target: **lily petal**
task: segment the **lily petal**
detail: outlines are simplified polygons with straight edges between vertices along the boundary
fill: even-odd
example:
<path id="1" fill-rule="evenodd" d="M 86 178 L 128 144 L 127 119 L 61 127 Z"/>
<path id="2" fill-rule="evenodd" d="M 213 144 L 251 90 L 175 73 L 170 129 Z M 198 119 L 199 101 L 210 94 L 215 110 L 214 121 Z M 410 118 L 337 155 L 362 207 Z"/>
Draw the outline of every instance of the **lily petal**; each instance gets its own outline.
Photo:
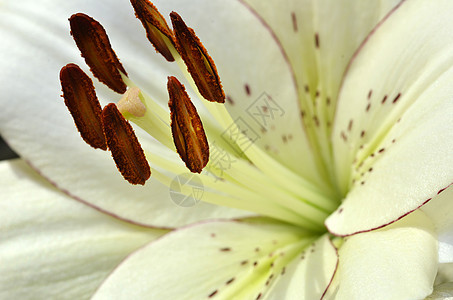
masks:
<path id="1" fill-rule="evenodd" d="M 88 299 L 102 281 L 124 257 L 144 244 L 159 237 L 168 231 L 143 228 L 120 221 L 81 204 L 69 198 L 54 188 L 21 160 L 0 162 L 0 188 L 2 195 L 0 202 L 0 254 L 2 261 L 0 268 L 0 299 Z"/>
<path id="2" fill-rule="evenodd" d="M 100 209 L 125 220 L 150 226 L 173 227 L 212 217 L 224 218 L 241 216 L 245 213 L 203 203 L 191 208 L 180 208 L 172 202 L 167 187 L 152 179 L 144 187 L 136 188 L 127 183 L 118 172 L 109 154 L 95 151 L 83 143 L 59 94 L 61 89 L 58 79 L 59 69 L 71 60 L 81 66 L 85 65 L 69 33 L 69 24 L 67 18 L 75 12 L 82 11 L 98 19 L 105 27 L 110 37 L 112 45 L 134 82 L 152 89 L 149 94 L 165 103 L 168 99 L 165 88 L 167 74 L 178 71 L 177 66 L 165 63 L 148 42 L 139 21 L 135 20 L 133 10 L 128 1 L 64 1 L 48 1 L 44 3 L 26 0 L 20 3 L 12 1 L 3 2 L 0 12 L 0 33 L 2 40 L 0 47 L 1 61 L 0 87 L 4 93 L 0 100 L 0 131 L 11 146 L 55 185 L 72 196 Z M 100 100 L 116 100 L 120 97 L 95 81 Z M 164 148 L 145 134 L 138 132 L 139 140 L 152 143 L 152 149 Z"/>
<path id="3" fill-rule="evenodd" d="M 93 299 L 151 299 L 231 299 L 235 297 L 239 299 L 253 299 L 266 298 L 269 288 L 287 275 L 284 268 L 295 257 L 299 258 L 302 249 L 309 246 L 314 237 L 291 226 L 275 223 L 206 222 L 177 230 L 135 252 L 122 263 L 102 285 L 95 295 Z M 317 249 L 321 252 L 322 248 Z"/>
<path id="4" fill-rule="evenodd" d="M 453 182 L 453 129 L 453 108 L 451 83 L 453 79 L 453 36 L 448 28 L 453 27 L 453 20 L 447 12 L 453 9 L 453 1 L 434 2 L 416 1 L 405 1 L 369 38 L 353 60 L 345 79 L 340 96 L 333 138 L 333 144 L 339 183 L 343 192 L 350 190 L 343 203 L 337 211 L 327 219 L 326 224 L 331 232 L 338 235 L 348 235 L 381 227 L 395 221 L 424 204 Z"/>
<path id="5" fill-rule="evenodd" d="M 367 298 L 378 299 L 422 299 L 431 294 L 435 277 L 437 272 L 437 241 L 432 223 L 422 212 L 418 211 L 405 218 L 383 229 L 367 233 L 358 234 L 348 238 L 341 247 L 339 251 L 340 262 L 338 271 L 339 281 L 338 299 L 362 299 Z"/>
<path id="6" fill-rule="evenodd" d="M 449 187 L 422 207 L 421 209 L 432 221 L 435 227 L 435 229 L 438 235 L 439 245 L 439 263 L 453 263 L 453 222 L 452 218 L 453 212 L 453 187 Z"/>
<path id="7" fill-rule="evenodd" d="M 329 239 L 328 235 L 324 235 L 290 264 L 286 269 L 287 276 L 283 276 L 273 288 L 267 299 L 321 299 L 325 291 L 331 283 L 333 277 L 337 267 L 338 261 L 338 256 L 337 251 Z"/>
<path id="8" fill-rule="evenodd" d="M 336 101 L 341 81 L 347 65 L 354 52 L 363 40 L 378 22 L 394 7 L 398 4 L 399 0 L 390 0 L 366 2 L 350 0 L 337 1 L 321 0 L 323 1 L 299 0 L 286 1 L 278 4 L 278 9 L 268 1 L 254 0 L 242 0 L 259 14 L 265 24 L 270 27 L 291 65 L 296 81 L 299 99 L 307 132 L 311 140 L 311 145 L 324 161 L 324 167 L 327 172 L 332 172 L 330 159 L 331 155 L 329 136 L 336 105 Z"/>

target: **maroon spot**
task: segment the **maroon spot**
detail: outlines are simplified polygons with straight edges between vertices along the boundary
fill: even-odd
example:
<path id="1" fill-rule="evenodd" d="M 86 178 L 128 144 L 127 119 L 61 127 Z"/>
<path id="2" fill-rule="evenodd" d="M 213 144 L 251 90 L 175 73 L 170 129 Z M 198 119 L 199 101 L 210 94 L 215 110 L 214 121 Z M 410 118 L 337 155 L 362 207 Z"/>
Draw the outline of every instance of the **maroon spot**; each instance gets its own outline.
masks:
<path id="1" fill-rule="evenodd" d="M 341 139 L 342 137 L 343 141 L 347 142 L 347 136 L 346 135 L 342 130 L 341 135 Z"/>
<path id="2" fill-rule="evenodd" d="M 318 50 L 320 47 L 320 43 L 319 34 L 317 33 L 315 33 L 315 46 Z"/>
<path id="3" fill-rule="evenodd" d="M 214 291 L 210 294 L 209 294 L 208 298 L 211 298 L 219 292 L 216 290 Z"/>
<path id="4" fill-rule="evenodd" d="M 369 103 L 366 108 L 366 112 L 368 112 L 369 111 L 371 107 L 371 103 Z"/>
<path id="5" fill-rule="evenodd" d="M 300 114 L 302 119 L 305 117 L 306 113 L 306 112 L 302 110 Z"/>
<path id="6" fill-rule="evenodd" d="M 292 11 L 291 15 L 293 27 L 294 32 L 297 32 L 298 30 L 297 17 L 294 11 L 293 13 Z"/>
<path id="7" fill-rule="evenodd" d="M 286 271 L 286 269 L 284 266 L 281 273 L 281 275 L 284 275 Z"/>
<path id="8" fill-rule="evenodd" d="M 385 151 L 385 148 L 380 148 L 382 149 L 379 149 L 378 153 L 381 153 Z"/>
<path id="9" fill-rule="evenodd" d="M 255 249 L 255 252 L 259 252 L 260 250 L 259 246 L 258 248 L 257 246 Z"/>
<path id="10" fill-rule="evenodd" d="M 361 135 L 360 135 L 362 139 L 365 135 L 365 131 L 361 131 Z"/>
<path id="11" fill-rule="evenodd" d="M 338 211 L 338 213 L 342 213 L 343 212 L 343 208 L 340 208 Z"/>
<path id="12" fill-rule="evenodd" d="M 211 233 L 211 235 L 210 236 L 214 238 L 215 236 L 216 238 L 216 234 L 215 233 Z"/>
<path id="13" fill-rule="evenodd" d="M 253 264 L 253 266 L 257 266 L 258 262 L 256 260 Z"/>
<path id="14" fill-rule="evenodd" d="M 262 294 L 263 293 L 259 293 L 256 299 L 257 300 L 259 300 L 261 298 Z"/>
<path id="15" fill-rule="evenodd" d="M 305 92 L 308 93 L 309 93 L 309 87 L 310 86 L 306 85 L 304 87 Z"/>
<path id="16" fill-rule="evenodd" d="M 331 101 L 330 97 L 327 97 L 326 100 L 326 105 L 329 106 L 330 106 L 331 102 Z"/>
<path id="17" fill-rule="evenodd" d="M 347 130 L 350 131 L 352 130 L 353 122 L 352 118 L 349 122 Z"/>
<path id="18" fill-rule="evenodd" d="M 320 123 L 318 117 L 316 116 L 314 116 L 313 119 L 316 126 L 317 127 L 319 127 Z"/>
<path id="19" fill-rule="evenodd" d="M 227 102 L 232 105 L 236 104 L 235 103 L 231 97 L 232 96 L 227 95 L 226 98 Z"/>
<path id="20" fill-rule="evenodd" d="M 392 103 L 394 104 L 400 99 L 401 93 L 398 93 L 396 97 L 394 99 Z"/>
<path id="21" fill-rule="evenodd" d="M 234 277 L 232 278 L 225 283 L 227 285 L 231 284 L 235 279 Z"/>
<path id="22" fill-rule="evenodd" d="M 251 94 L 250 86 L 247 84 L 245 84 L 244 87 L 247 95 L 250 96 Z"/>
<path id="23" fill-rule="evenodd" d="M 227 247 L 223 248 L 222 248 L 219 250 L 223 252 L 227 252 L 231 251 L 231 248 Z"/>
<path id="24" fill-rule="evenodd" d="M 385 103 L 388 97 L 389 96 L 385 95 L 381 102 L 383 105 Z"/>
<path id="25" fill-rule="evenodd" d="M 285 145 L 288 141 L 287 137 L 284 135 L 282 137 L 283 143 L 285 143 Z"/>
<path id="26" fill-rule="evenodd" d="M 372 90 L 370 90 L 367 97 L 369 101 L 370 98 L 371 99 L 372 94 Z"/>
<path id="27" fill-rule="evenodd" d="M 248 260 L 245 260 L 241 262 L 241 265 L 246 265 L 248 262 Z"/>

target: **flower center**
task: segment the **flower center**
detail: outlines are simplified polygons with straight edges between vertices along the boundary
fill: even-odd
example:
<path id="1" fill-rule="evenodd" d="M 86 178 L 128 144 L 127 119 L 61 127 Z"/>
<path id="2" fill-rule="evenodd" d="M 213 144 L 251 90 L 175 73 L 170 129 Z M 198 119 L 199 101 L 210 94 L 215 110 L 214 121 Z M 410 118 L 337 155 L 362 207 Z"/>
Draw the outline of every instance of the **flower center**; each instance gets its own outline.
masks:
<path id="1" fill-rule="evenodd" d="M 202 201 L 246 210 L 294 224 L 316 232 L 325 232 L 324 221 L 339 205 L 338 191 L 328 182 L 319 184 L 311 182 L 279 162 L 266 151 L 253 143 L 253 139 L 240 123 L 239 119 L 235 121 L 224 105 L 225 96 L 215 64 L 193 30 L 187 26 L 179 15 L 173 11 L 170 15 L 173 27 L 172 31 L 156 8 L 147 0 L 130 1 L 147 33 L 148 38 L 158 52 L 169 62 L 175 61 L 198 97 L 193 103 L 184 87 L 176 77 L 169 77 L 167 87 L 169 95 L 168 109 L 150 97 L 131 80 L 111 47 L 106 32 L 97 21 L 83 14 L 77 14 L 70 17 L 71 32 L 77 45 L 95 77 L 116 92 L 124 94 L 118 105 L 109 104 L 102 110 L 97 100 L 91 80 L 76 66 L 71 64 L 64 67 L 60 75 L 65 101 L 84 140 L 92 146 L 106 150 L 108 145 L 119 171 L 131 184 L 144 184 L 150 176 L 169 186 L 175 176 L 187 173 L 187 169 L 202 181 L 205 188 Z M 135 123 L 172 152 L 168 155 L 155 155 L 153 149 L 142 148 L 128 121 Z M 182 186 L 180 192 L 189 196 L 192 192 L 192 188 Z M 202 108 L 210 114 L 204 117 L 197 112 Z M 153 166 L 152 176 L 148 162 Z M 179 159 L 174 157 L 174 153 L 179 154 Z"/>

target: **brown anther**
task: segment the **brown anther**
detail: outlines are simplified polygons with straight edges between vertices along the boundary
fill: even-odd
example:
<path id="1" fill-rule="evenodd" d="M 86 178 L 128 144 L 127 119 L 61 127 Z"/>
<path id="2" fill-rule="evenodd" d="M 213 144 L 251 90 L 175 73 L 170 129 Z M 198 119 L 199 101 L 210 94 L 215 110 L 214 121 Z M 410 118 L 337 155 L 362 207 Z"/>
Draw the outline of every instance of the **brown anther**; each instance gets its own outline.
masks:
<path id="1" fill-rule="evenodd" d="M 85 142 L 94 148 L 99 148 L 107 151 L 107 146 L 102 126 L 101 115 L 102 109 L 96 95 L 92 81 L 76 64 L 68 64 L 61 69 L 60 74 L 60 79 L 65 103 L 73 118 L 77 128 Z"/>
<path id="2" fill-rule="evenodd" d="M 131 3 L 135 11 L 135 15 L 141 22 L 146 31 L 148 40 L 150 41 L 155 48 L 157 52 L 163 55 L 167 61 L 172 62 L 174 61 L 174 57 L 172 55 L 170 50 L 164 40 L 164 35 L 172 44 L 174 39 L 173 33 L 168 26 L 163 16 L 159 12 L 155 6 L 148 0 L 131 0 Z"/>
<path id="3" fill-rule="evenodd" d="M 104 132 L 107 139 L 107 143 L 118 169 L 126 180 L 133 184 L 139 184 L 144 185 L 146 181 L 151 175 L 151 171 L 143 151 L 131 125 L 126 120 L 118 110 L 115 104 L 110 103 L 102 110 L 102 119 L 104 128 Z"/>
<path id="4" fill-rule="evenodd" d="M 123 82 L 120 71 L 124 74 L 127 75 L 127 74 L 112 48 L 105 30 L 100 23 L 85 14 L 78 13 L 71 16 L 69 20 L 70 21 L 71 33 L 81 53 L 92 72 L 94 76 L 113 90 L 121 94 L 125 92 L 127 88 L 126 84 Z"/>
<path id="5" fill-rule="evenodd" d="M 177 50 L 187 66 L 188 70 L 197 86 L 200 93 L 203 97 L 212 102 L 225 103 L 225 95 L 213 60 L 209 55 L 199 39 L 191 28 L 188 28 L 180 16 L 176 12 L 172 12 L 170 15 L 175 35 L 175 41 Z"/>
<path id="6" fill-rule="evenodd" d="M 202 123 L 195 107 L 190 100 L 188 95 L 183 85 L 174 77 L 168 77 L 168 82 L 167 86 L 170 98 L 169 104 L 171 115 L 171 125 L 173 138 L 177 151 L 189 170 L 192 172 L 200 173 L 207 163 L 209 159 L 209 147 Z"/>

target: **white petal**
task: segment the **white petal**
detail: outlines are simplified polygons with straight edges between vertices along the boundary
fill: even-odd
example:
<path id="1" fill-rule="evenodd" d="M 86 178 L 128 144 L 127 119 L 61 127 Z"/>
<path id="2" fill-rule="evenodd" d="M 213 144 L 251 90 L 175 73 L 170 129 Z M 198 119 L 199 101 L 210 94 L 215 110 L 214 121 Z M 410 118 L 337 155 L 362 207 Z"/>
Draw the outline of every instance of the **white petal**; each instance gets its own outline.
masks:
<path id="1" fill-rule="evenodd" d="M 350 0 L 334 1 L 324 0 L 320 1 L 302 0 L 275 1 L 245 0 L 263 19 L 271 28 L 282 47 L 290 62 L 297 81 L 298 93 L 308 130 L 318 139 L 319 147 L 315 142 L 312 146 L 319 151 L 325 160 L 326 168 L 330 169 L 330 149 L 328 135 L 331 129 L 330 125 L 334 114 L 338 92 L 343 75 L 347 65 L 354 52 L 373 27 L 400 1 L 396 0 L 372 1 L 360 1 Z"/>
<path id="2" fill-rule="evenodd" d="M 0 202 L 0 256 L 2 260 L 0 267 L 0 299 L 88 299 L 97 287 L 124 257 L 144 244 L 160 236 L 167 231 L 139 227 L 118 220 L 83 205 L 59 192 L 26 165 L 23 161 L 0 162 L 0 188 L 2 195 Z"/>
<path id="3" fill-rule="evenodd" d="M 95 151 L 83 142 L 61 98 L 61 89 L 58 76 L 61 67 L 70 61 L 85 65 L 69 33 L 68 17 L 76 12 L 82 11 L 99 20 L 106 28 L 113 46 L 129 74 L 138 83 L 148 85 L 154 98 L 166 97 L 166 76 L 178 69 L 175 65 L 166 64 L 160 55 L 155 54 L 153 48 L 148 42 L 139 21 L 135 19 L 132 7 L 128 1 L 63 1 L 50 1 L 40 2 L 28 0 L 19 2 L 9 1 L 3 3 L 0 13 L 0 34 L 2 38 L 0 45 L 1 60 L 0 87 L 3 92 L 0 102 L 0 131 L 13 148 L 59 188 L 66 191 L 74 197 L 118 217 L 138 223 L 164 227 L 178 226 L 211 217 L 226 218 L 245 215 L 235 210 L 225 209 L 203 203 L 191 208 L 180 208 L 172 202 L 167 187 L 152 179 L 143 187 L 130 186 L 121 176 L 108 152 Z M 120 97 L 98 84 L 98 95 L 104 102 L 116 100 Z"/>
<path id="4" fill-rule="evenodd" d="M 180 299 L 231 299 L 235 296 L 239 299 L 257 299 L 258 295 L 265 298 L 267 290 L 281 277 L 287 276 L 283 269 L 290 259 L 300 255 L 301 250 L 309 245 L 315 238 L 291 226 L 279 224 L 265 223 L 250 224 L 234 222 L 207 222 L 175 231 L 137 251 L 123 262 L 102 285 L 95 295 L 94 299 Z"/>
<path id="5" fill-rule="evenodd" d="M 267 299 L 301 299 L 320 299 L 327 288 L 331 283 L 332 279 L 337 267 L 338 258 L 337 251 L 330 241 L 327 235 L 325 235 L 307 249 L 286 268 L 286 272 L 287 276 L 283 276 L 276 284 L 273 288 Z"/>
<path id="6" fill-rule="evenodd" d="M 339 289 L 336 299 L 383 299 L 387 300 L 396 299 L 422 299 L 431 293 L 437 270 L 437 242 L 433 226 L 428 218 L 422 212 L 418 211 L 382 230 L 359 234 L 349 237 L 341 247 L 339 251 L 340 262 L 338 271 L 339 281 Z"/>
<path id="7" fill-rule="evenodd" d="M 453 263 L 453 217 L 452 219 L 453 212 L 453 187 L 449 187 L 444 191 L 434 198 L 420 209 L 425 212 L 432 221 L 438 234 L 439 246 L 439 263 Z"/>
<path id="8" fill-rule="evenodd" d="M 453 182 L 453 129 L 453 103 L 451 99 L 453 92 L 451 83 L 453 79 L 453 36 L 450 29 L 453 25 L 453 20 L 448 12 L 453 8 L 453 1 L 432 2 L 420 1 L 405 1 L 375 32 L 354 59 L 346 76 L 340 97 L 334 132 L 333 141 L 339 184 L 343 192 L 350 191 L 341 207 L 326 222 L 331 232 L 340 235 L 347 235 L 380 227 L 393 222 L 419 207 Z"/>

